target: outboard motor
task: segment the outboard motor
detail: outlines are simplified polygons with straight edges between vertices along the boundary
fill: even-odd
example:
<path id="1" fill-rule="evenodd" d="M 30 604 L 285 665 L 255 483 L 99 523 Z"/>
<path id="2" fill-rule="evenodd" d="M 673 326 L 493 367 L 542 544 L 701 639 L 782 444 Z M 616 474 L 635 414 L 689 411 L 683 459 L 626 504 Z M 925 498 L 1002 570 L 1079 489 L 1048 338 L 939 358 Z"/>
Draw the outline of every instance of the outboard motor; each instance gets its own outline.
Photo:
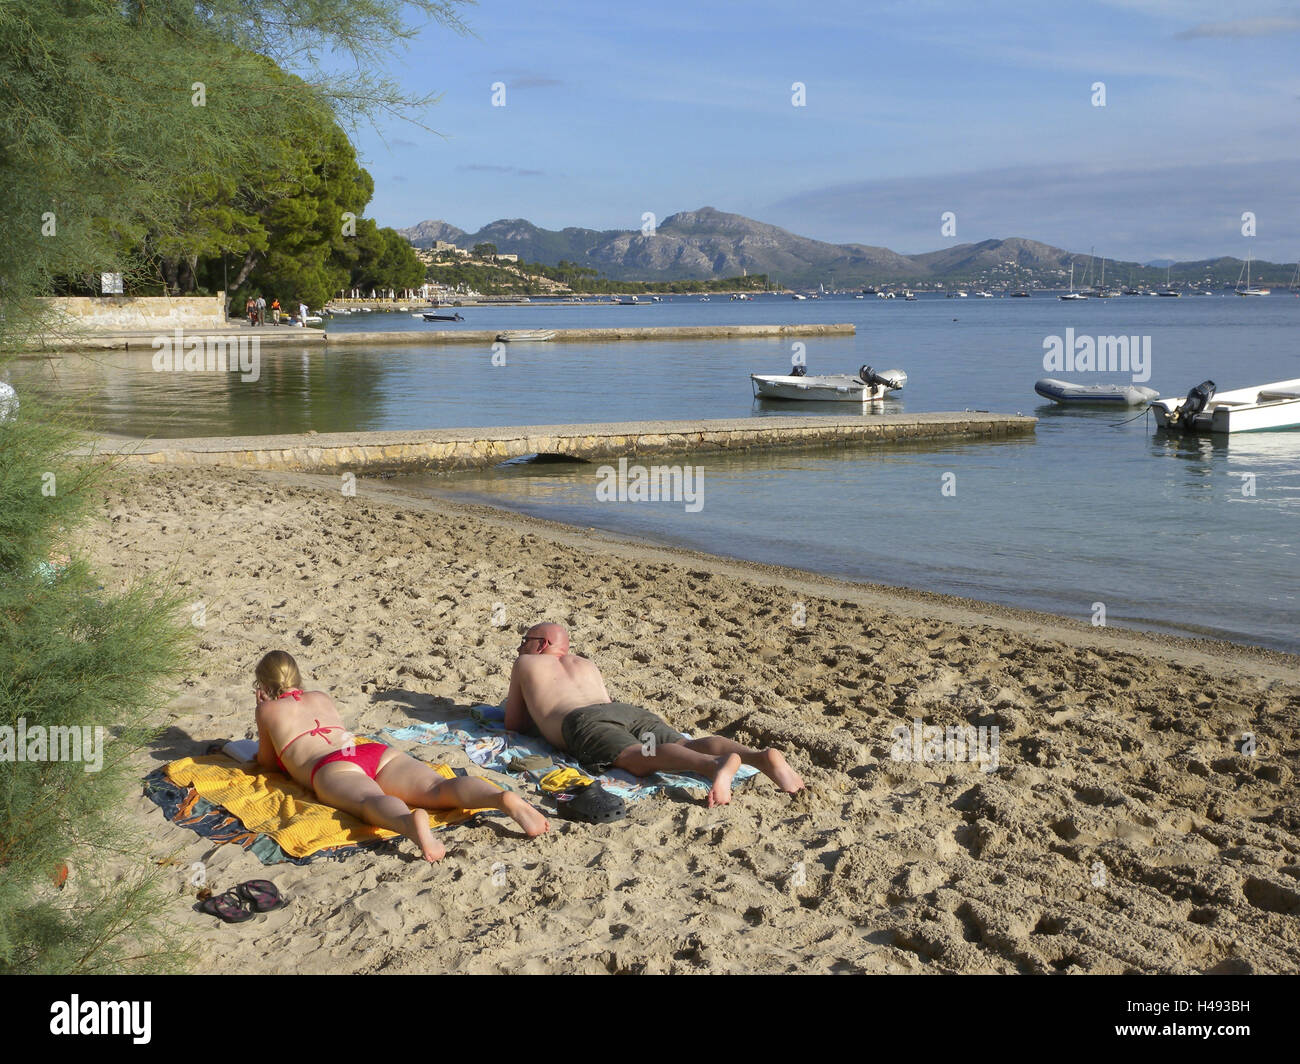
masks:
<path id="1" fill-rule="evenodd" d="M 796 377 L 802 377 L 806 375 L 806 366 L 803 364 L 796 364 L 792 366 L 790 375 Z"/>
<path id="2" fill-rule="evenodd" d="M 1205 409 L 1215 393 L 1216 385 L 1212 380 L 1207 380 L 1190 390 L 1184 402 L 1168 416 L 1168 423 L 1172 426 L 1179 428 L 1184 432 L 1192 430 L 1196 416 Z"/>
<path id="3" fill-rule="evenodd" d="M 859 370 L 858 377 L 864 384 L 874 386 L 882 386 L 888 390 L 897 390 L 903 387 L 907 379 L 906 374 L 898 370 L 888 370 L 881 374 L 876 374 L 870 366 L 864 365 Z"/>

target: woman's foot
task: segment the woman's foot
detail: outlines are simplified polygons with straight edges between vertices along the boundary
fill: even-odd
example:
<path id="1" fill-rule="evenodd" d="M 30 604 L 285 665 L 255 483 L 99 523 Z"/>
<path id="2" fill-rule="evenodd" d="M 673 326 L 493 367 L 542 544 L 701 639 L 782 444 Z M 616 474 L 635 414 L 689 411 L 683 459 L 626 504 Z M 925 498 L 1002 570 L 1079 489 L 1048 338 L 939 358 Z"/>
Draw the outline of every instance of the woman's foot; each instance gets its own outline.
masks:
<path id="1" fill-rule="evenodd" d="M 501 807 L 525 832 L 530 837 L 536 837 L 549 831 L 549 823 L 543 815 L 527 802 L 514 793 L 508 791 L 503 793 Z"/>
<path id="2" fill-rule="evenodd" d="M 780 752 L 774 749 L 768 749 L 761 752 L 759 769 L 775 782 L 780 789 L 790 794 L 795 793 L 805 787 L 804 780 L 793 770 Z"/>
<path id="3" fill-rule="evenodd" d="M 707 804 L 709 808 L 727 804 L 731 801 L 731 786 L 732 780 L 742 763 L 739 753 L 731 753 L 719 760 L 719 768 L 715 775 L 712 786 L 707 798 Z"/>
<path id="4" fill-rule="evenodd" d="M 424 809 L 416 808 L 407 816 L 408 829 L 402 833 L 417 845 L 426 861 L 433 862 L 441 860 L 446 854 L 446 850 L 442 843 L 435 839 L 429 824 L 428 814 Z"/>

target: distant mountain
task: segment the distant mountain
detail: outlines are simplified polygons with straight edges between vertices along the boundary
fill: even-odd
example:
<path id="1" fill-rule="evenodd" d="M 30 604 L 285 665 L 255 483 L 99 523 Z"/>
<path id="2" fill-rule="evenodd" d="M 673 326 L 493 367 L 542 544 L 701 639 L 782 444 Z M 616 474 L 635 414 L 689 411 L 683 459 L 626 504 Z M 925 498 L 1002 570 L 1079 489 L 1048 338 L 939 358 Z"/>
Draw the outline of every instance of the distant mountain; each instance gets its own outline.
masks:
<path id="1" fill-rule="evenodd" d="M 397 231 L 416 248 L 432 248 L 437 241 L 442 241 L 459 244 L 466 235 L 465 231 L 440 220 L 426 220 L 412 227 Z"/>
<path id="2" fill-rule="evenodd" d="M 435 240 L 445 240 L 467 249 L 484 242 L 494 244 L 499 252 L 517 254 L 522 261 L 557 265 L 562 259 L 598 271 L 609 279 L 659 281 L 765 274 L 773 281 L 792 287 L 814 287 L 820 283 L 839 288 L 882 283 L 900 284 L 973 283 L 993 285 L 1063 285 L 1073 261 L 1076 285 L 1083 286 L 1089 256 L 1024 238 L 992 239 L 909 256 L 878 246 L 825 243 L 741 216 L 706 207 L 669 215 L 650 236 L 638 230 L 543 229 L 524 219 L 500 219 L 471 234 L 441 221 L 426 221 L 399 232 L 417 247 L 430 247 Z M 1234 279 L 1240 261 L 1226 258 L 1194 264 L 1174 264 L 1184 280 Z M 1107 275 L 1147 283 L 1165 280 L 1136 262 L 1107 260 Z M 1257 263 L 1262 281 L 1269 264 Z M 1100 274 L 1101 259 L 1096 259 L 1093 272 Z M 1162 260 L 1159 271 L 1170 265 Z"/>
<path id="3" fill-rule="evenodd" d="M 1163 269 L 1170 267 L 1175 264 L 1176 260 L 1168 259 L 1149 260 L 1144 265 L 1148 267 Z"/>

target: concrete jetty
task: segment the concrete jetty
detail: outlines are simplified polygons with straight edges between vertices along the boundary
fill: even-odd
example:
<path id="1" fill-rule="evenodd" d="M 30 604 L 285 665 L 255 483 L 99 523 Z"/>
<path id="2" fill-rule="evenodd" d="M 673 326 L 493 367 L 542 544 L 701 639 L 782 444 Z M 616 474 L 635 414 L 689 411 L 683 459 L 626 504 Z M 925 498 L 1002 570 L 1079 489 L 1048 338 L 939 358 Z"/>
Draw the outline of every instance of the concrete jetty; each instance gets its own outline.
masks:
<path id="1" fill-rule="evenodd" d="M 258 338 L 259 344 L 291 346 L 473 344 L 491 346 L 504 329 L 419 329 L 364 332 L 277 326 L 252 327 L 235 325 L 222 328 L 185 328 L 186 337 Z M 552 343 L 605 341 L 706 340 L 788 337 L 853 336 L 856 328 L 852 323 L 770 325 L 629 326 L 619 327 L 555 329 Z M 68 333 L 42 336 L 34 342 L 31 350 L 155 350 L 158 336 L 172 337 L 171 328 L 152 332 L 138 330 L 95 333 Z"/>
<path id="2" fill-rule="evenodd" d="M 741 339 L 795 336 L 807 337 L 855 335 L 855 326 L 850 323 L 829 324 L 654 326 L 637 326 L 555 329 L 551 343 L 576 342 L 681 340 L 686 339 Z M 424 330 L 372 332 L 326 331 L 326 341 L 328 345 L 460 343 L 493 344 L 504 329 Z"/>
<path id="3" fill-rule="evenodd" d="M 750 418 L 501 427 L 156 440 L 101 438 L 97 451 L 131 461 L 183 466 L 218 466 L 327 473 L 362 473 L 444 471 L 488 467 L 513 458 L 545 454 L 587 461 L 658 455 L 748 452 L 817 447 L 877 445 L 944 438 L 998 438 L 1033 433 L 1037 418 L 969 411 L 947 413 Z"/>

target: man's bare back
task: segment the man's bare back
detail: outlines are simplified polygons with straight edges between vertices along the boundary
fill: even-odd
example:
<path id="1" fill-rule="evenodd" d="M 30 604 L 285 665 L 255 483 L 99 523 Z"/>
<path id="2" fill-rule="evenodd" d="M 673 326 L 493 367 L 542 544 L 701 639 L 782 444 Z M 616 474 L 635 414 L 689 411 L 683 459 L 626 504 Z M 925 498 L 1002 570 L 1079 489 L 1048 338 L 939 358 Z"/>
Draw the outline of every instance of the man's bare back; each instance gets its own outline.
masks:
<path id="1" fill-rule="evenodd" d="M 506 705 L 506 727 L 511 730 L 526 731 L 530 718 L 547 742 L 562 749 L 564 745 L 561 730 L 563 719 L 576 708 L 611 702 L 600 672 L 593 662 L 574 654 L 523 653 L 524 648 L 553 644 L 559 633 L 546 634 L 547 626 L 543 625 L 531 630 L 521 644 L 521 652 L 512 669 L 510 687 Z"/>

